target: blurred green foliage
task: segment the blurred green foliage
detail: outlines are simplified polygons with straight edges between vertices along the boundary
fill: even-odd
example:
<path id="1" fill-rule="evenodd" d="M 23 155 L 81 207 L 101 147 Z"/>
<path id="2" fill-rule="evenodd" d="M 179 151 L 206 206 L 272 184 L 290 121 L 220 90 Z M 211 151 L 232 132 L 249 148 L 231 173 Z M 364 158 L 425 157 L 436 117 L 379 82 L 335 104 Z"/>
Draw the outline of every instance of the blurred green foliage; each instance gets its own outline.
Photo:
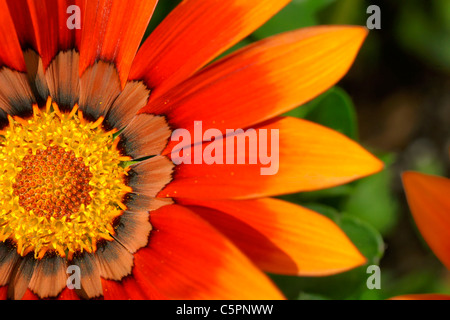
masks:
<path id="1" fill-rule="evenodd" d="M 297 0 L 293 0 L 274 17 L 253 33 L 252 37 L 259 40 L 284 32 L 296 29 L 319 24 L 317 17 L 317 12 L 326 7 L 335 0 L 317 0 L 313 1 Z"/>
<path id="2" fill-rule="evenodd" d="M 354 140 L 358 140 L 358 133 L 356 117 L 356 113 L 350 97 L 346 93 L 345 91 L 337 87 L 334 87 L 309 103 L 301 107 L 287 113 L 285 115 L 303 118 L 326 126 L 342 133 Z"/>
<path id="3" fill-rule="evenodd" d="M 382 290 L 369 290 L 365 284 L 369 276 L 366 271 L 368 265 L 379 265 L 386 251 L 385 239 L 394 236 L 400 217 L 400 206 L 399 197 L 393 191 L 393 182 L 397 177 L 394 165 L 398 155 L 372 150 L 385 164 L 385 170 L 379 173 L 344 186 L 319 191 L 287 195 L 279 198 L 310 208 L 328 217 L 337 223 L 367 259 L 367 264 L 363 266 L 338 275 L 314 278 L 294 277 L 271 275 L 272 278 L 289 299 L 385 299 L 399 294 L 436 292 L 441 293 L 449 292 L 449 287 L 445 284 L 434 266 L 439 266 L 439 262 L 429 253 L 432 260 L 436 262 L 431 269 L 419 269 L 406 275 L 391 266 L 382 267 Z M 348 24 L 365 25 L 367 17 L 366 8 L 372 4 L 380 4 L 382 15 L 382 28 L 390 28 L 379 32 L 386 32 L 407 52 L 433 67 L 450 71 L 450 0 L 419 0 L 397 1 L 381 1 L 377 2 L 360 0 L 293 0 L 290 4 L 259 29 L 232 48 L 226 51 L 221 57 L 258 40 L 283 32 L 303 27 L 321 24 Z M 303 118 L 336 130 L 358 142 L 358 128 L 357 113 L 351 98 L 341 87 L 336 86 L 313 100 L 287 113 L 288 116 Z M 375 68 L 381 56 L 378 31 L 372 31 L 362 53 L 374 62 L 369 68 Z M 443 173 L 443 165 L 433 156 L 427 154 L 409 168 L 432 173 Z M 147 34 L 176 6 L 179 1 L 160 0 L 158 7 Z M 395 14 L 386 15 L 386 8 L 397 10 Z M 397 21 L 388 21 L 386 17 L 390 18 L 395 17 Z"/>
<path id="4" fill-rule="evenodd" d="M 419 1 L 406 1 L 399 17 L 399 21 L 395 30 L 396 38 L 404 47 L 412 52 L 427 63 L 440 70 L 445 69 L 450 72 L 450 1 L 446 0 L 441 0 Z"/>

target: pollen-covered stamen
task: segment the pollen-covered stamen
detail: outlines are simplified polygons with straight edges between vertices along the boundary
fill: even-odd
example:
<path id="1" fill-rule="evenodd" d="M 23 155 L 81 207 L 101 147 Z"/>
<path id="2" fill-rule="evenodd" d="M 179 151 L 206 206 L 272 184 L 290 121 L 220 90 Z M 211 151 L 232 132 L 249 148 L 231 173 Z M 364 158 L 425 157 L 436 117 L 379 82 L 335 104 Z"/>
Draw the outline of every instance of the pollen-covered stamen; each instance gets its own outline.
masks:
<path id="1" fill-rule="evenodd" d="M 94 188 L 88 184 L 93 175 L 84 163 L 83 157 L 77 157 L 73 151 L 67 151 L 60 147 L 56 146 L 50 146 L 45 150 L 37 149 L 35 156 L 30 148 L 29 154 L 25 156 L 20 165 L 22 169 L 16 176 L 16 183 L 13 183 L 14 195 L 19 197 L 19 205 L 24 208 L 27 212 L 32 213 L 39 217 L 54 218 L 58 219 L 65 216 L 70 222 L 70 216 L 78 212 L 82 203 L 86 206 L 90 204 L 92 200 L 89 193 Z"/>
<path id="2" fill-rule="evenodd" d="M 129 171 L 123 164 L 129 157 L 123 155 L 117 147 L 118 137 L 114 136 L 115 131 L 105 131 L 102 126 L 103 118 L 99 118 L 94 122 L 86 121 L 76 104 L 70 113 L 62 112 L 57 105 L 48 99 L 45 109 L 40 109 L 37 105 L 33 106 L 33 116 L 26 119 L 8 116 L 9 125 L 0 132 L 0 242 L 9 240 L 16 245 L 18 254 L 24 256 L 33 251 L 36 258 L 42 258 L 49 251 L 56 252 L 59 256 L 71 259 L 76 252 L 95 252 L 99 241 L 112 241 L 115 233 L 115 222 L 127 208 L 122 202 L 126 194 L 133 190 L 126 185 L 125 178 Z"/>

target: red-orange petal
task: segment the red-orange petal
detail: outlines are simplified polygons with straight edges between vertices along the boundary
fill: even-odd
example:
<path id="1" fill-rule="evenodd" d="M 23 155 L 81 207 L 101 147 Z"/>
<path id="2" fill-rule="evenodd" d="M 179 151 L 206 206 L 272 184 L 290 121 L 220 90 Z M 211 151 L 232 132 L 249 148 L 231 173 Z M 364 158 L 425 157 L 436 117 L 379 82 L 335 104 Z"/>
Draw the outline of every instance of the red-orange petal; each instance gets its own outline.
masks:
<path id="1" fill-rule="evenodd" d="M 121 281 L 117 281 L 109 280 L 102 279 L 103 295 L 104 300 L 144 300 L 148 299 L 147 297 L 132 277 L 127 277 Z"/>
<path id="2" fill-rule="evenodd" d="M 0 44 L 1 42 L 0 51 L 0 67 L 7 67 L 11 69 L 24 72 L 26 69 L 25 62 L 22 51 L 15 29 L 14 23 L 12 19 L 6 0 L 0 0 Z"/>
<path id="3" fill-rule="evenodd" d="M 149 0 L 145 1 L 139 0 L 89 0 L 88 4 L 86 8 L 85 19 L 82 31 L 82 37 L 80 49 L 80 76 L 90 66 L 94 64 L 97 60 L 101 60 L 114 62 L 119 72 L 121 81 L 123 87 L 127 80 L 131 65 L 143 36 L 156 5 L 157 0 Z"/>
<path id="4" fill-rule="evenodd" d="M 214 64 L 165 94 L 155 99 L 151 99 L 141 112 L 166 115 L 172 127 L 192 130 L 194 121 L 201 120 L 205 129 L 216 128 L 224 131 L 227 128 L 245 128 L 277 116 L 314 98 L 328 89 L 343 77 L 350 67 L 367 33 L 366 28 L 350 26 L 322 26 L 303 29 L 279 35 L 254 44 Z"/>
<path id="5" fill-rule="evenodd" d="M 34 49 L 37 53 L 38 49 L 36 41 L 35 32 L 33 25 L 31 22 L 31 15 L 27 0 L 6 0 L 8 5 L 11 16 L 13 20 L 19 41 L 22 48 L 29 48 Z"/>
<path id="6" fill-rule="evenodd" d="M 450 179 L 413 172 L 407 172 L 403 174 L 403 182 L 409 205 L 415 221 L 422 235 L 432 250 L 445 266 L 450 269 Z"/>
<path id="7" fill-rule="evenodd" d="M 71 15 L 67 11 L 70 5 L 74 5 L 79 6 L 82 15 L 84 11 L 86 0 L 27 0 L 28 11 L 24 8 L 16 14 L 20 15 L 23 11 L 26 17 L 29 13 L 31 20 L 26 23 L 31 24 L 37 48 L 36 48 L 42 59 L 44 71 L 59 51 L 69 50 L 74 48 L 79 49 L 79 45 L 81 34 L 81 29 L 69 29 L 67 25 L 67 21 Z M 29 26 L 21 26 L 20 29 L 24 36 L 24 40 L 33 41 L 33 37 L 30 34 Z M 81 19 L 83 24 L 83 15 Z M 82 28 L 86 26 L 82 24 Z"/>
<path id="8" fill-rule="evenodd" d="M 66 287 L 60 295 L 58 296 L 57 300 L 80 300 L 79 296 L 77 295 L 75 290 L 74 289 L 70 289 Z"/>
<path id="9" fill-rule="evenodd" d="M 291 203 L 275 199 L 266 198 L 255 200 L 236 200 L 210 201 L 179 199 L 180 204 L 186 205 L 226 236 L 258 266 L 265 271 L 279 274 L 309 276 L 321 276 L 330 275 L 349 270 L 365 263 L 365 259 L 345 234 L 335 223 L 326 217 L 315 212 Z"/>
<path id="10" fill-rule="evenodd" d="M 140 250 L 135 254 L 135 265 L 133 274 L 138 283 L 142 287 L 149 285 L 153 286 L 164 295 L 173 299 L 281 299 L 282 295 L 266 276 L 258 269 L 227 239 L 210 225 L 188 209 L 177 205 L 169 205 L 161 208 L 151 213 L 150 219 L 154 229 L 151 234 L 148 247 Z"/>
<path id="11" fill-rule="evenodd" d="M 242 199 L 255 198 L 296 192 L 317 190 L 344 184 L 377 172 L 383 168 L 384 164 L 355 142 L 334 130 L 300 119 L 287 117 L 256 128 L 256 131 L 266 128 L 268 137 L 275 130 L 279 130 L 279 171 L 272 175 L 262 175 L 261 169 L 271 166 L 274 173 L 277 166 L 276 156 L 272 161 L 272 165 L 250 164 L 248 147 L 245 151 L 245 164 L 229 164 L 192 164 L 181 163 L 174 168 L 174 179 L 157 196 L 164 197 L 207 199 Z M 227 155 L 234 159 L 243 148 L 238 148 L 236 140 L 234 149 L 226 150 L 226 145 L 230 145 L 234 137 L 229 136 L 225 140 L 223 150 L 224 163 L 227 163 Z M 268 154 L 277 154 L 275 150 L 271 151 L 269 143 Z M 207 147 L 209 143 L 203 143 L 203 150 Z"/>
<path id="12" fill-rule="evenodd" d="M 39 300 L 39 297 L 35 294 L 29 289 L 27 289 L 23 297 L 22 296 L 22 300 Z"/>
<path id="13" fill-rule="evenodd" d="M 176 8 L 169 15 L 148 38 L 136 56 L 130 76 L 134 80 L 144 79 L 148 86 L 154 90 L 151 96 L 156 96 L 180 83 L 221 53 L 251 33 L 287 4 L 290 0 L 211 0 L 207 1 L 201 0 L 185 0 Z"/>

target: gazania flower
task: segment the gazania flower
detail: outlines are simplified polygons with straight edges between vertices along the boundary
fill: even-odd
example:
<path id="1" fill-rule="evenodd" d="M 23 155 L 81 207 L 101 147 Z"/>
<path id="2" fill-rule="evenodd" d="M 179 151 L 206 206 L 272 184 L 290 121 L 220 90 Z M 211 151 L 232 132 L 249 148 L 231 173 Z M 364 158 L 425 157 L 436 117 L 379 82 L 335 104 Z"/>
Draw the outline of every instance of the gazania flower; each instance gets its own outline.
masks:
<path id="1" fill-rule="evenodd" d="M 335 84 L 348 70 L 366 35 L 364 28 L 342 26 L 318 27 L 286 33 L 255 44 L 206 67 L 209 62 L 260 26 L 288 2 L 284 0 L 186 0 L 173 11 L 139 48 L 140 42 L 156 4 L 156 0 L 76 0 L 0 0 L 0 117 L 1 121 L 0 238 L 0 298 L 20 298 L 180 299 L 283 298 L 264 272 L 313 276 L 326 275 L 344 271 L 363 264 L 365 259 L 336 225 L 325 217 L 296 205 L 270 198 L 274 195 L 332 187 L 380 171 L 382 164 L 356 143 L 336 132 L 303 120 L 277 116 L 315 97 Z M 250 128 L 279 130 L 279 169 L 276 175 L 260 175 L 260 166 L 251 164 L 174 164 L 170 157 L 174 146 L 170 135 L 177 128 L 193 131 L 195 121 L 202 121 L 204 130 L 214 128 L 224 133 L 226 129 Z M 66 286 L 69 265 L 80 269 L 80 287 L 72 290 Z M 76 11 L 81 12 L 81 29 L 76 28 Z"/>
<path id="2" fill-rule="evenodd" d="M 413 216 L 417 226 L 424 239 L 435 254 L 446 267 L 450 270 L 450 236 L 449 232 L 450 228 L 450 179 L 416 172 L 407 172 L 403 174 L 403 182 L 409 205 Z M 450 301 L 450 295 L 423 294 L 396 297 L 399 299 L 438 300 L 446 299 Z"/>

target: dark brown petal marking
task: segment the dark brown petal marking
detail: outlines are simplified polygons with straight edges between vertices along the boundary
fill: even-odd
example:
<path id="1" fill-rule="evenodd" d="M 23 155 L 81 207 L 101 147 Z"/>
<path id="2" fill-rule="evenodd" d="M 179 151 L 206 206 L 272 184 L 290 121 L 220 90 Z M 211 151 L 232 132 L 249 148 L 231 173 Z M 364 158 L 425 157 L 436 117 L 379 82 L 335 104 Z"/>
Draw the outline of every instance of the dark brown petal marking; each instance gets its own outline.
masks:
<path id="1" fill-rule="evenodd" d="M 167 184 L 171 182 L 174 165 L 166 156 L 156 156 L 154 157 L 131 166 L 130 168 L 128 185 L 132 188 L 134 193 L 141 194 L 151 197 L 155 197 Z"/>
<path id="2" fill-rule="evenodd" d="M 113 127 L 119 129 L 119 130 L 127 126 L 140 109 L 144 107 L 147 103 L 150 94 L 150 90 L 141 82 L 128 82 L 124 88 L 123 92 L 119 96 L 114 102 L 111 108 L 106 117 L 106 121 L 111 128 Z"/>
<path id="3" fill-rule="evenodd" d="M 85 299 L 96 298 L 102 296 L 103 292 L 100 275 L 100 269 L 98 265 L 98 261 L 93 254 L 85 253 L 79 256 L 74 258 L 68 265 L 75 265 L 80 268 L 81 276 L 81 289 L 75 289 L 78 295 L 79 296 Z"/>
<path id="4" fill-rule="evenodd" d="M 8 125 L 7 113 L 4 110 L 0 109 L 0 129 Z"/>
<path id="5" fill-rule="evenodd" d="M 27 75 L 22 73 L 5 68 L 0 69 L 0 109 L 1 109 L 10 115 L 21 115 L 28 112 L 31 116 L 32 109 L 32 105 L 35 101 L 32 91 L 28 82 Z"/>
<path id="6" fill-rule="evenodd" d="M 166 205 L 174 204 L 172 198 L 158 198 L 147 196 L 143 194 L 129 193 L 125 201 L 128 211 L 135 212 L 142 212 L 140 211 L 150 212 L 158 209 Z"/>
<path id="7" fill-rule="evenodd" d="M 98 263 L 101 277 L 105 279 L 112 280 L 120 280 L 130 274 L 132 270 L 133 266 L 133 256 L 127 249 L 122 246 L 116 241 L 106 243 L 102 246 L 98 248 L 95 254 L 97 258 Z"/>
<path id="8" fill-rule="evenodd" d="M 27 74 L 28 80 L 35 96 L 37 100 L 45 101 L 49 95 L 49 91 L 47 83 L 45 77 L 43 68 L 43 64 L 42 60 L 36 52 L 30 49 L 29 49 L 24 52 L 24 57 L 27 69 Z"/>
<path id="9" fill-rule="evenodd" d="M 66 260 L 56 255 L 52 256 L 46 256 L 42 259 L 37 261 L 35 269 L 29 285 L 30 289 L 41 298 L 53 298 L 58 296 L 66 286 L 68 275 L 66 272 L 67 268 Z"/>
<path id="10" fill-rule="evenodd" d="M 148 242 L 149 235 L 152 229 L 152 227 L 149 221 L 149 215 L 148 211 L 142 211 L 138 212 L 126 212 L 120 217 L 120 221 L 119 225 L 116 230 L 116 235 L 113 237 L 131 253 L 135 253 L 139 249 L 146 246 Z"/>
<path id="11" fill-rule="evenodd" d="M 79 54 L 74 50 L 61 52 L 56 56 L 47 69 L 45 75 L 51 97 L 59 106 L 62 110 L 71 110 L 73 106 L 77 103 L 79 99 L 80 83 L 78 71 L 79 61 Z"/>
<path id="12" fill-rule="evenodd" d="M 121 134 L 121 145 L 125 150 L 126 154 L 136 159 L 159 154 L 163 151 L 167 144 L 171 134 L 171 130 L 164 116 L 157 116 L 149 114 L 139 114 L 132 119 L 130 123 Z"/>
<path id="13" fill-rule="evenodd" d="M 8 291 L 7 295 L 9 299 L 20 300 L 23 296 L 28 288 L 30 282 L 36 265 L 36 261 L 33 256 L 33 253 L 31 253 L 25 257 L 18 262 L 15 266 L 14 270 L 11 276 L 8 287 Z"/>
<path id="14" fill-rule="evenodd" d="M 113 64 L 101 61 L 97 61 L 93 66 L 89 67 L 81 77 L 80 82 L 80 97 L 79 104 L 80 108 L 87 117 L 96 120 L 101 116 L 105 116 L 115 100 L 121 92 L 120 82 L 118 73 Z"/>
<path id="15" fill-rule="evenodd" d="M 8 284 L 11 274 L 16 264 L 19 260 L 20 256 L 17 254 L 16 249 L 4 243 L 0 243 L 0 287 Z"/>

